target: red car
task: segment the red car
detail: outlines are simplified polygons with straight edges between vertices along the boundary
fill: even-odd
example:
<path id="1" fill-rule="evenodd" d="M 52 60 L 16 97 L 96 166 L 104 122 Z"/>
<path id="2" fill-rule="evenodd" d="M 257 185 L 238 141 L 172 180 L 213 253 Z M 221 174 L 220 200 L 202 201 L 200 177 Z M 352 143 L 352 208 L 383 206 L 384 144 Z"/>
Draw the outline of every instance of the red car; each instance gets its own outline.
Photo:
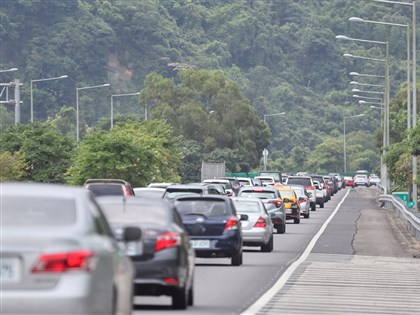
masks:
<path id="1" fill-rule="evenodd" d="M 354 181 L 353 177 L 348 176 L 344 176 L 344 184 L 347 188 L 347 186 L 354 187 Z"/>

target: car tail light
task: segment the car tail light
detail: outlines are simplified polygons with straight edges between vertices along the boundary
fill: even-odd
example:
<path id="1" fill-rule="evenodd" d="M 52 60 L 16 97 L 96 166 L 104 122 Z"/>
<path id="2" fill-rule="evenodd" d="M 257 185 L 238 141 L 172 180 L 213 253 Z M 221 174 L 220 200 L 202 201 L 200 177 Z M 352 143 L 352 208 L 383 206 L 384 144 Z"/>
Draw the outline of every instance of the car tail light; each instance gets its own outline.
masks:
<path id="1" fill-rule="evenodd" d="M 125 186 L 126 197 L 127 196 L 131 196 L 131 192 L 128 186 Z"/>
<path id="2" fill-rule="evenodd" d="M 272 203 L 276 205 L 276 207 L 279 207 L 277 208 L 281 207 L 282 203 L 283 205 L 283 201 L 281 200 L 276 199 L 276 200 L 269 201 Z"/>
<path id="3" fill-rule="evenodd" d="M 227 230 L 237 230 L 238 228 L 238 219 L 234 217 L 231 217 L 226 223 L 224 230 L 226 231 Z"/>
<path id="4" fill-rule="evenodd" d="M 276 218 L 272 221 L 274 222 L 272 223 L 277 225 L 282 223 L 281 220 L 282 219 Z"/>
<path id="5" fill-rule="evenodd" d="M 174 232 L 167 232 L 159 235 L 156 241 L 155 250 L 155 252 L 168 248 L 180 245 L 181 241 L 181 238 L 179 234 Z"/>
<path id="6" fill-rule="evenodd" d="M 290 199 L 290 203 L 293 204 L 297 204 L 296 200 L 292 199 Z"/>
<path id="7" fill-rule="evenodd" d="M 164 279 L 165 283 L 169 285 L 178 285 L 178 281 L 177 278 L 168 277 Z"/>
<path id="8" fill-rule="evenodd" d="M 266 226 L 266 222 L 264 218 L 260 216 L 254 226 L 254 227 L 259 228 L 265 228 Z"/>
<path id="9" fill-rule="evenodd" d="M 90 262 L 95 255 L 92 251 L 86 250 L 82 250 L 80 251 L 64 252 L 60 253 L 46 254 L 41 255 L 37 262 L 35 264 L 32 269 L 32 273 L 61 273 L 72 270 L 88 270 L 92 268 Z"/>
<path id="10" fill-rule="evenodd" d="M 308 186 L 307 185 L 306 190 L 315 190 L 315 187 L 313 186 Z"/>
<path id="11" fill-rule="evenodd" d="M 326 188 L 327 187 L 325 183 L 323 183 L 322 186 L 324 188 Z"/>
<path id="12" fill-rule="evenodd" d="M 263 192 L 263 189 L 259 188 L 256 188 L 252 190 L 255 192 Z"/>
<path id="13" fill-rule="evenodd" d="M 307 202 L 307 198 L 302 198 L 299 200 L 300 202 L 301 203 Z"/>

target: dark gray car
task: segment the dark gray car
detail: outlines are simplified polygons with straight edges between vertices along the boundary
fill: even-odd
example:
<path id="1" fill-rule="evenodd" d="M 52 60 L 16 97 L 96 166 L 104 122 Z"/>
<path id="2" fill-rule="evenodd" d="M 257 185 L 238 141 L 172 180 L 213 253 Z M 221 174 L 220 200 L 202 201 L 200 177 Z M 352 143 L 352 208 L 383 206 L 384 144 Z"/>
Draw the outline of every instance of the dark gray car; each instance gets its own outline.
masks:
<path id="1" fill-rule="evenodd" d="M 167 295 L 172 297 L 172 306 L 176 309 L 184 309 L 189 305 L 193 305 L 193 283 L 195 260 L 194 250 L 190 247 L 190 241 L 178 214 L 172 205 L 167 200 L 152 198 L 135 198 L 103 197 L 98 200 L 114 230 L 115 234 L 119 235 L 125 226 L 139 226 L 144 234 L 139 242 L 127 243 L 126 252 L 132 259 L 136 272 L 134 283 L 134 295 L 150 295 L 154 296 Z"/>

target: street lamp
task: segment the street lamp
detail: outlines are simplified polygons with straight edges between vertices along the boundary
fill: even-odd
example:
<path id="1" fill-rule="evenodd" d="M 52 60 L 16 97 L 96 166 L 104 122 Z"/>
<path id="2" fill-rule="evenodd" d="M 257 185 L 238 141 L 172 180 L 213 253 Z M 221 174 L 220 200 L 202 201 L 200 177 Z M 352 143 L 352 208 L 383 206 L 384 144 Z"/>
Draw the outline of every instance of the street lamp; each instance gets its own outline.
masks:
<path id="1" fill-rule="evenodd" d="M 16 71 L 19 69 L 17 68 L 9 68 L 11 69 L 0 70 L 0 73 L 11 72 Z"/>
<path id="2" fill-rule="evenodd" d="M 383 107 L 381 106 L 382 107 L 371 105 L 370 104 L 370 108 L 375 109 L 383 110 Z"/>
<path id="3" fill-rule="evenodd" d="M 384 106 L 384 103 L 378 102 L 373 102 L 361 100 L 359 100 L 359 104 L 375 104 L 379 105 Z"/>
<path id="4" fill-rule="evenodd" d="M 368 57 L 362 56 L 353 55 L 348 53 L 343 54 L 344 57 L 350 58 L 354 58 L 368 60 L 384 62 L 386 62 L 386 59 L 381 59 Z"/>
<path id="5" fill-rule="evenodd" d="M 384 85 L 373 84 L 361 83 L 360 83 L 356 81 L 351 81 L 350 84 L 353 85 L 369 86 L 372 87 L 380 87 L 384 88 Z"/>
<path id="6" fill-rule="evenodd" d="M 368 77 L 381 78 L 385 78 L 385 76 L 376 75 L 368 74 L 361 74 L 357 72 L 350 72 L 349 75 L 354 76 Z"/>
<path id="7" fill-rule="evenodd" d="M 284 115 L 287 113 L 283 112 L 280 112 L 282 113 L 277 113 L 264 115 L 264 121 L 266 124 L 267 120 L 267 117 L 274 116 Z"/>
<path id="8" fill-rule="evenodd" d="M 411 112 L 411 104 L 410 81 L 410 32 L 409 25 L 407 24 L 403 24 L 386 22 L 378 21 L 367 20 L 360 18 L 356 17 L 352 17 L 348 20 L 354 22 L 360 22 L 367 23 L 384 25 L 391 26 L 395 26 L 402 27 L 406 28 L 406 32 L 407 52 L 407 128 L 409 129 L 411 128 L 411 124 L 410 120 L 411 116 L 410 110 Z"/>
<path id="9" fill-rule="evenodd" d="M 352 89 L 352 92 L 364 93 L 373 94 L 384 94 L 383 92 L 377 91 L 369 91 L 356 89 Z"/>
<path id="10" fill-rule="evenodd" d="M 129 96 L 140 95 L 140 92 L 135 92 L 137 93 L 118 94 L 111 95 L 111 118 L 110 116 L 111 124 L 111 130 L 113 127 L 113 120 L 114 122 L 113 115 L 113 107 L 114 109 L 113 103 L 113 99 L 114 97 Z"/>
<path id="11" fill-rule="evenodd" d="M 382 99 L 383 98 L 368 97 L 367 96 L 353 95 L 354 98 L 358 98 L 372 100 L 377 100 L 381 101 Z"/>
<path id="12" fill-rule="evenodd" d="M 412 106 L 413 120 L 412 128 L 415 128 L 417 123 L 417 90 L 416 69 L 417 65 L 416 60 L 416 5 L 415 1 L 410 2 L 412 3 L 395 1 L 385 0 L 374 0 L 375 2 L 391 4 L 403 5 L 412 7 L 412 40 L 412 63 L 413 67 L 412 71 L 413 81 L 413 102 Z M 413 194 L 412 198 L 414 202 L 414 207 L 417 208 L 417 156 L 413 154 L 412 159 L 412 176 L 413 190 Z"/>
<path id="13" fill-rule="evenodd" d="M 42 79 L 30 80 L 30 105 L 31 119 L 31 123 L 33 123 L 34 117 L 33 96 L 33 83 L 36 82 L 46 81 L 62 79 L 69 77 L 66 75 L 61 75 L 63 76 L 48 78 Z"/>
<path id="14" fill-rule="evenodd" d="M 88 89 L 98 88 L 110 86 L 111 85 L 107 83 L 105 84 L 92 86 L 80 87 L 76 87 L 76 138 L 78 143 L 80 141 L 79 120 L 79 99 L 78 101 L 79 95 L 79 90 L 83 90 Z"/>
<path id="15" fill-rule="evenodd" d="M 352 116 L 344 117 L 343 118 L 343 129 L 344 139 L 343 143 L 344 159 L 344 173 L 348 172 L 347 171 L 347 169 L 346 162 L 347 164 L 346 157 L 346 119 L 359 117 L 363 117 L 364 115 L 365 114 L 361 114 Z"/>

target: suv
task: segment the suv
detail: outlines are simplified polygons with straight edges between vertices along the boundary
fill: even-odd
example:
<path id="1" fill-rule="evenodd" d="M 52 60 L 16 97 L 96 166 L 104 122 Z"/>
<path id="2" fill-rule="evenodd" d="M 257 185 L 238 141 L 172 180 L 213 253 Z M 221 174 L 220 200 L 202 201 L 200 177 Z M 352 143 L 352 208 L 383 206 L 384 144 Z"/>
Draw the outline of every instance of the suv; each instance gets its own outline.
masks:
<path id="1" fill-rule="evenodd" d="M 367 175 L 361 174 L 356 174 L 354 178 L 354 186 L 357 186 L 355 187 L 362 185 L 368 187 L 369 187 L 369 183 Z"/>
<path id="2" fill-rule="evenodd" d="M 229 197 L 234 196 L 236 196 L 231 183 L 228 179 L 206 179 L 208 180 L 204 180 L 203 183 L 210 184 L 219 184 L 223 185 L 224 189 L 226 193 Z"/>
<path id="3" fill-rule="evenodd" d="M 98 197 L 105 196 L 122 196 L 129 197 L 135 195 L 134 191 L 130 183 L 120 179 L 89 179 L 84 182 L 83 188 L 87 189 L 92 192 L 94 196 Z"/>
<path id="4" fill-rule="evenodd" d="M 215 177 L 215 179 L 225 179 L 230 181 L 232 188 L 236 196 L 238 193 L 240 189 L 241 185 L 239 181 L 236 177 Z"/>
<path id="5" fill-rule="evenodd" d="M 307 192 L 308 192 L 309 196 L 311 211 L 316 211 L 316 193 L 314 184 L 312 178 L 309 176 L 289 176 L 286 181 L 285 185 L 301 185 L 305 187 Z"/>
<path id="6" fill-rule="evenodd" d="M 275 171 L 261 171 L 258 176 L 263 177 L 270 177 L 274 178 L 275 182 L 278 183 L 282 183 L 282 176 L 281 172 Z"/>
<path id="7" fill-rule="evenodd" d="M 314 181 L 318 181 L 320 184 L 323 194 L 323 201 L 320 201 L 320 205 L 326 202 L 331 199 L 330 190 L 328 187 L 324 178 L 322 175 L 311 175 L 311 177 L 313 180 Z M 323 208 L 323 206 L 320 207 Z"/>

